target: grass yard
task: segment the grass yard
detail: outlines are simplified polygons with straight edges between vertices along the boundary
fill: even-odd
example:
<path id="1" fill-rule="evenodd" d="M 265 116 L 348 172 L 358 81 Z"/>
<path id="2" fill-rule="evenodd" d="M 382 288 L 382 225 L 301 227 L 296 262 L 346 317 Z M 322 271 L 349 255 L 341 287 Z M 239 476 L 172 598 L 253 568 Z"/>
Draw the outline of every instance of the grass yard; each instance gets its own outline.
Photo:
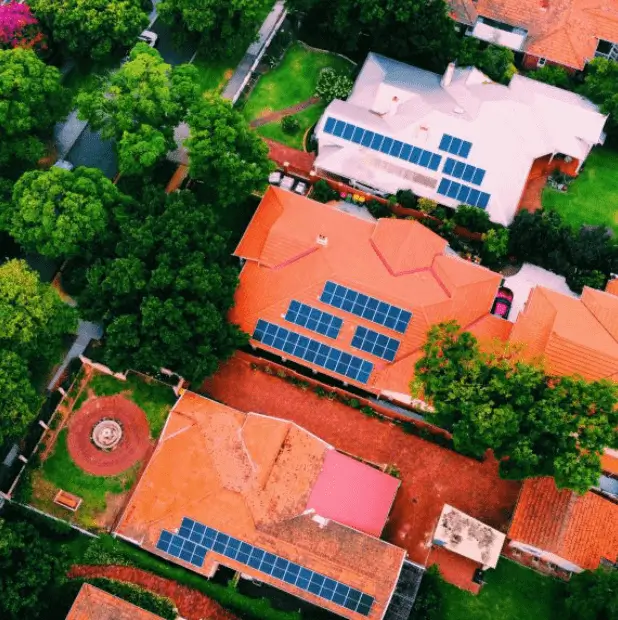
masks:
<path id="1" fill-rule="evenodd" d="M 236 57 L 221 60 L 207 59 L 199 52 L 192 64 L 198 69 L 198 82 L 202 93 L 220 93 L 231 76 L 243 56 L 242 52 Z"/>
<path id="2" fill-rule="evenodd" d="M 568 192 L 564 193 L 548 188 L 543 190 L 542 203 L 545 208 L 558 211 L 568 223 L 577 228 L 583 225 L 597 225 L 611 228 L 618 234 L 618 152 L 607 148 L 596 148 L 591 153 L 586 163 L 584 171 L 580 175 L 569 187 Z"/>
<path id="3" fill-rule="evenodd" d="M 496 569 L 486 572 L 487 583 L 477 597 L 441 581 L 444 599 L 444 620 L 521 620 L 525 618 L 537 620 L 560 620 L 564 615 L 563 605 L 565 584 L 552 578 L 540 575 L 505 558 L 501 558 Z"/>
<path id="4" fill-rule="evenodd" d="M 258 127 L 257 132 L 262 136 L 280 142 L 296 149 L 303 150 L 303 139 L 306 131 L 314 125 L 320 118 L 325 108 L 324 104 L 318 103 L 293 116 L 298 119 L 300 126 L 299 132 L 292 134 L 288 134 L 283 131 L 281 126 L 281 122 L 279 121 Z"/>

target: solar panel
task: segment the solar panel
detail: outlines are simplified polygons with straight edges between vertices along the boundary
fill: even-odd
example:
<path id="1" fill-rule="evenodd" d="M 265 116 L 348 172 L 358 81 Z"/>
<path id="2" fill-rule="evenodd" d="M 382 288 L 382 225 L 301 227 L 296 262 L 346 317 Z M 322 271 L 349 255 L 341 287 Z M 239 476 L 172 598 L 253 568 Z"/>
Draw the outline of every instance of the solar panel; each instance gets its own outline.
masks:
<path id="1" fill-rule="evenodd" d="M 444 166 L 443 173 L 447 175 L 467 181 L 477 185 L 481 184 L 484 178 L 486 171 L 477 167 L 457 161 L 451 158 L 447 158 Z"/>
<path id="2" fill-rule="evenodd" d="M 255 546 L 193 520 L 184 517 L 178 535 L 165 530 L 162 531 L 156 546 L 159 550 L 199 567 L 203 565 L 206 552 L 212 550 L 223 556 L 249 566 L 258 571 L 341 606 L 366 616 L 370 614 L 375 598 L 340 582 Z"/>
<path id="3" fill-rule="evenodd" d="M 437 154 L 371 131 L 355 125 L 341 121 L 328 116 L 324 126 L 324 132 L 336 136 L 342 139 L 350 141 L 405 161 L 436 171 L 439 167 L 443 157 Z"/>
<path id="4" fill-rule="evenodd" d="M 444 133 L 439 146 L 439 150 L 445 151 L 466 159 L 470 152 L 472 144 L 469 142 Z"/>
<path id="5" fill-rule="evenodd" d="M 412 316 L 411 312 L 335 283 L 329 280 L 325 285 L 320 300 L 324 303 L 339 308 L 375 323 L 383 325 L 400 333 L 404 333 Z"/>
<path id="6" fill-rule="evenodd" d="M 366 328 L 362 326 L 358 326 L 352 340 L 351 346 L 364 351 L 391 362 L 393 361 L 400 345 L 400 341 Z"/>
<path id="7" fill-rule="evenodd" d="M 466 204 L 484 209 L 488 206 L 490 198 L 490 194 L 454 181 L 442 177 L 437 190 L 438 194 L 446 196 L 460 201 L 460 203 Z"/>
<path id="8" fill-rule="evenodd" d="M 342 319 L 336 316 L 292 299 L 285 316 L 285 320 L 333 339 L 337 338 L 343 323 Z"/>
<path id="9" fill-rule="evenodd" d="M 260 319 L 257 324 L 254 333 L 253 338 L 266 345 L 304 360 L 331 371 L 362 383 L 366 384 L 373 369 L 373 363 L 312 339 Z"/>

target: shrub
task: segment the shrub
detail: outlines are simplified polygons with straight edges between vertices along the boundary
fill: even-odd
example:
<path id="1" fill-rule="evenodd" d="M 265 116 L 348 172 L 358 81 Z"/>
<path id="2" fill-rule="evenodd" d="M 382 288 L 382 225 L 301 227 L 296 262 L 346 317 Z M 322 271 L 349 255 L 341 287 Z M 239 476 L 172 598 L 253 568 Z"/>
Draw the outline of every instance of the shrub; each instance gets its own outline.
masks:
<path id="1" fill-rule="evenodd" d="M 334 99 L 346 99 L 349 95 L 353 86 L 353 82 L 347 73 L 337 72 L 329 66 L 321 70 L 317 83 L 315 94 L 321 98 L 324 102 L 329 103 Z"/>
<path id="2" fill-rule="evenodd" d="M 300 123 L 295 116 L 284 116 L 281 120 L 281 126 L 284 133 L 290 134 L 294 134 L 298 132 L 300 128 Z"/>
<path id="3" fill-rule="evenodd" d="M 314 390 L 316 394 L 319 398 L 324 398 L 326 395 L 326 390 L 320 386 L 316 386 L 315 390 Z"/>
<path id="4" fill-rule="evenodd" d="M 566 69 L 560 66 L 550 65 L 545 65 L 545 66 L 532 72 L 528 73 L 527 77 L 531 78 L 544 83 L 566 89 L 571 89 L 572 85 L 570 77 Z"/>
<path id="5" fill-rule="evenodd" d="M 312 189 L 311 198 L 317 201 L 322 203 L 326 203 L 330 201 L 338 199 L 339 195 L 337 191 L 331 188 L 325 180 L 321 179 L 314 184 Z"/>
<path id="6" fill-rule="evenodd" d="M 430 199 L 424 198 L 419 198 L 417 202 L 417 209 L 426 214 L 431 214 L 435 212 L 438 206 L 437 202 Z"/>
<path id="7" fill-rule="evenodd" d="M 508 253 L 509 241 L 509 232 L 507 228 L 498 228 L 490 230 L 483 235 L 483 240 L 482 257 L 484 262 L 490 267 L 497 268 L 501 266 Z"/>
<path id="8" fill-rule="evenodd" d="M 356 409 L 360 409 L 361 405 L 360 401 L 358 399 L 354 398 L 350 398 L 348 401 L 348 405 L 353 408 Z"/>
<path id="9" fill-rule="evenodd" d="M 453 219 L 456 224 L 466 228 L 470 231 L 483 233 L 488 231 L 491 225 L 488 213 L 484 210 L 477 207 L 466 205 L 460 205 L 455 212 Z"/>
<path id="10" fill-rule="evenodd" d="M 570 289 L 577 293 L 581 293 L 585 286 L 592 288 L 604 290 L 608 278 L 599 270 L 583 270 L 573 267 L 568 272 L 566 275 L 566 282 Z"/>
<path id="11" fill-rule="evenodd" d="M 392 214 L 387 204 L 385 204 L 380 201 L 372 199 L 364 203 L 369 212 L 374 218 L 378 219 L 388 217 Z"/>
<path id="12" fill-rule="evenodd" d="M 418 200 L 417 196 L 411 191 L 406 189 L 407 190 L 398 190 L 396 194 L 396 198 L 398 203 L 403 207 L 412 209 L 416 209 Z"/>

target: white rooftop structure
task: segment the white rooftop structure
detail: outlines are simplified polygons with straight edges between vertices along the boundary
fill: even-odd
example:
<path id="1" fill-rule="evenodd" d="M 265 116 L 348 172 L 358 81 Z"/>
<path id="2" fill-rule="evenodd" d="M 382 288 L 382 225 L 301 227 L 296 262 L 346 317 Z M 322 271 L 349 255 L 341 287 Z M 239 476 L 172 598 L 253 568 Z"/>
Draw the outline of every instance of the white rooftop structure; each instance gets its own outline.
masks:
<path id="1" fill-rule="evenodd" d="M 445 503 L 433 539 L 433 544 L 441 546 L 451 551 L 480 563 L 485 568 L 496 568 L 506 535 L 490 527 L 449 505 Z"/>
<path id="2" fill-rule="evenodd" d="M 606 119 L 590 101 L 576 94 L 517 75 L 506 86 L 495 83 L 476 68 L 456 68 L 452 63 L 442 76 L 370 52 L 347 101 L 335 100 L 328 106 L 316 129 L 319 151 L 315 164 L 317 168 L 383 192 L 393 193 L 404 188 L 451 207 L 466 203 L 486 208 L 493 221 L 508 225 L 515 215 L 532 165 L 538 157 L 561 154 L 583 162 L 593 146 L 604 142 L 603 129 Z"/>

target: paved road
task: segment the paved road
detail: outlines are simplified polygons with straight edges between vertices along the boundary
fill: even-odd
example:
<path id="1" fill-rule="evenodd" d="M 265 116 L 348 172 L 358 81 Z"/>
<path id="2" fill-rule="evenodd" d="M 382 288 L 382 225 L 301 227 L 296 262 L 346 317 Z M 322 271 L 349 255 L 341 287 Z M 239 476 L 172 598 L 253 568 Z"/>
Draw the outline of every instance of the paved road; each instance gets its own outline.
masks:
<path id="1" fill-rule="evenodd" d="M 177 47 L 174 44 L 171 28 L 163 23 L 159 18 L 150 26 L 150 30 L 158 34 L 157 49 L 161 55 L 165 62 L 173 66 L 189 62 L 195 53 L 196 49 L 194 44 L 183 44 Z"/>
<path id="2" fill-rule="evenodd" d="M 98 132 L 91 131 L 90 127 L 86 127 L 81 134 L 65 158 L 76 166 L 83 166 L 97 168 L 101 169 L 107 178 L 111 179 L 115 177 L 118 171 L 118 166 L 113 141 L 103 141 Z"/>

